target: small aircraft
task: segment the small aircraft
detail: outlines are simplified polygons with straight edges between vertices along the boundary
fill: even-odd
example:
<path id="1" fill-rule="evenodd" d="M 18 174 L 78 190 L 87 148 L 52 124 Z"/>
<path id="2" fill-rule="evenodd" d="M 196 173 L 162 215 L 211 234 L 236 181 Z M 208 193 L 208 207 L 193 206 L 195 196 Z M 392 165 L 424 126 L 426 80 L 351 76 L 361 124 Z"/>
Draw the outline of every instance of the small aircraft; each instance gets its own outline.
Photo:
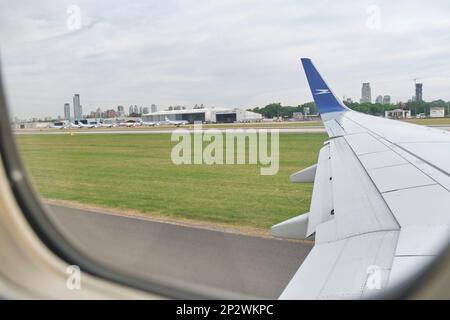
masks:
<path id="1" fill-rule="evenodd" d="M 80 125 L 75 124 L 71 122 L 68 122 L 64 127 L 64 129 L 69 129 L 76 128 L 76 129 L 80 128 Z"/>
<path id="2" fill-rule="evenodd" d="M 62 123 L 52 123 L 54 124 L 50 124 L 49 127 L 49 128 L 56 129 L 65 129 L 65 125 Z"/>
<path id="3" fill-rule="evenodd" d="M 178 127 L 182 125 L 187 125 L 189 122 L 186 120 L 171 120 L 167 117 L 165 117 L 165 121 L 164 123 L 177 126 Z"/>
<path id="4" fill-rule="evenodd" d="M 114 125 L 111 123 L 105 123 L 97 122 L 96 126 L 95 124 L 96 127 L 107 128 L 112 128 Z"/>
<path id="5" fill-rule="evenodd" d="M 142 126 L 154 126 L 159 124 L 160 123 L 154 122 L 142 121 L 141 119 L 140 124 Z"/>
<path id="6" fill-rule="evenodd" d="M 57 123 L 55 123 L 50 125 L 49 128 L 56 129 L 67 129 L 76 128 L 80 128 L 80 126 L 72 123 L 70 122 L 65 123 L 61 122 Z"/>
<path id="7" fill-rule="evenodd" d="M 89 123 L 85 124 L 80 121 L 78 121 L 78 126 L 81 128 L 93 128 L 97 125 Z"/>
<path id="8" fill-rule="evenodd" d="M 128 120 L 127 122 L 121 122 L 117 125 L 125 127 L 131 127 L 140 126 L 141 124 L 140 122 L 136 122 L 132 120 Z"/>

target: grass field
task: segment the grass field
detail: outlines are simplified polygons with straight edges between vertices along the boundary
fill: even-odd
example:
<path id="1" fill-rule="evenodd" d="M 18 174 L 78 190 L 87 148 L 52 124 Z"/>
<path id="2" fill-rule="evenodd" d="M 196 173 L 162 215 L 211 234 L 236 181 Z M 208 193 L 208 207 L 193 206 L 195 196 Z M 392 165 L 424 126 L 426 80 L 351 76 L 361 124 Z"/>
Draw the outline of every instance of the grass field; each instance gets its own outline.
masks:
<path id="1" fill-rule="evenodd" d="M 71 135 L 64 135 L 26 135 L 16 136 L 26 166 L 37 189 L 44 198 L 74 201 L 81 203 L 126 210 L 134 210 L 151 215 L 181 218 L 241 226 L 265 228 L 288 218 L 308 211 L 312 188 L 312 184 L 291 184 L 288 179 L 290 174 L 316 162 L 319 149 L 327 137 L 323 134 L 280 134 L 280 170 L 276 176 L 261 176 L 258 165 L 173 165 L 170 159 L 170 152 L 175 143 L 170 141 L 170 134 L 134 135 Z"/>
<path id="2" fill-rule="evenodd" d="M 450 127 L 450 118 L 448 117 L 446 118 L 436 118 L 418 119 L 414 118 L 408 119 L 403 120 L 403 121 L 411 123 L 419 124 L 420 125 L 433 126 L 433 125 L 437 126 L 444 125 L 442 126 L 449 125 Z"/>

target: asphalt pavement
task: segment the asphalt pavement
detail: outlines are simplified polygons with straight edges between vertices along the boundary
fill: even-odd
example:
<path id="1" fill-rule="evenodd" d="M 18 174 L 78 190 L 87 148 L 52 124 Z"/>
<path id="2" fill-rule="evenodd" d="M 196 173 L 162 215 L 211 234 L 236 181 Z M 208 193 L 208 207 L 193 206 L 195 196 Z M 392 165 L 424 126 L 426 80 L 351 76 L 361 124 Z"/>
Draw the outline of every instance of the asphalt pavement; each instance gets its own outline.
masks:
<path id="1" fill-rule="evenodd" d="M 143 277 L 159 276 L 227 290 L 235 293 L 265 298 L 277 298 L 295 273 L 313 246 L 312 242 L 297 242 L 257 236 L 218 231 L 208 228 L 156 221 L 150 219 L 112 214 L 96 210 L 88 210 L 51 204 L 48 209 L 57 223 L 78 246 L 97 259 Z"/>

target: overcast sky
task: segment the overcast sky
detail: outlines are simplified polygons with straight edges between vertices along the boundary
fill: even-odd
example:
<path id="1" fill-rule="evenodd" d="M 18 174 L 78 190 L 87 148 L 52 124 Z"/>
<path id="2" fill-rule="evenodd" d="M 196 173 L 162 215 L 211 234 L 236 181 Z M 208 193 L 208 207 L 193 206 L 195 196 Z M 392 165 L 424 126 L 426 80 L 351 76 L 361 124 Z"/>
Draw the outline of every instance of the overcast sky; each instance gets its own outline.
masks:
<path id="1" fill-rule="evenodd" d="M 292 0 L 266 1 L 258 0 L 240 1 L 234 0 L 150 1 L 146 0 L 64 1 L 41 0 L 37 1 L 3 1 L 0 5 L 0 51 L 4 78 L 13 115 L 23 118 L 62 115 L 64 102 L 71 102 L 74 93 L 80 93 L 84 112 L 100 107 L 104 109 L 133 104 L 149 106 L 154 102 L 160 108 L 175 105 L 191 106 L 197 103 L 212 106 L 250 108 L 274 102 L 295 105 L 312 100 L 299 61 L 299 57 L 311 57 L 337 95 L 359 100 L 362 82 L 371 82 L 373 99 L 380 94 L 391 94 L 393 101 L 408 100 L 413 94 L 413 78 L 424 82 L 424 100 L 450 99 L 450 4 L 448 0 L 420 1 L 310 1 Z M 72 3 L 81 9 L 81 27 L 77 29 L 73 14 L 66 13 Z"/>

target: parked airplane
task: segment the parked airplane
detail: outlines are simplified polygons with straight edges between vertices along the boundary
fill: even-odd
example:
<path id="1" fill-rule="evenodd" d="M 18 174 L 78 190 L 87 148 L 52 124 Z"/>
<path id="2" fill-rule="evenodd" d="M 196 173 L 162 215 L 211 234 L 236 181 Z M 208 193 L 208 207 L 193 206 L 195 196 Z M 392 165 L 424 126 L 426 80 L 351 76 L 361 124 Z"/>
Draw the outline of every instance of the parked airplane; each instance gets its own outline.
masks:
<path id="1" fill-rule="evenodd" d="M 125 122 L 121 122 L 117 125 L 127 127 L 132 127 L 139 126 L 140 124 L 139 122 L 133 121 L 129 121 Z"/>
<path id="2" fill-rule="evenodd" d="M 184 120 L 171 120 L 167 117 L 165 117 L 165 121 L 164 123 L 177 126 L 186 125 L 189 123 L 188 121 Z"/>
<path id="3" fill-rule="evenodd" d="M 143 126 L 154 126 L 160 124 L 156 122 L 155 122 L 139 121 L 141 122 L 139 123 Z"/>
<path id="4" fill-rule="evenodd" d="M 96 127 L 107 128 L 112 128 L 114 125 L 111 123 L 105 123 L 97 122 L 96 126 L 95 124 Z"/>
<path id="5" fill-rule="evenodd" d="M 79 126 L 70 122 L 65 123 L 59 122 L 61 123 L 55 123 L 50 125 L 49 128 L 56 129 L 64 129 L 79 128 Z"/>
<path id="6" fill-rule="evenodd" d="M 85 124 L 83 122 L 79 121 L 78 122 L 78 126 L 81 128 L 93 128 L 97 125 L 89 123 Z"/>
<path id="7" fill-rule="evenodd" d="M 375 297 L 389 289 L 405 284 L 406 279 L 417 279 L 419 274 L 447 245 L 450 234 L 450 132 L 372 116 L 350 110 L 337 98 L 318 72 L 310 59 L 301 59 L 315 103 L 330 137 L 320 151 L 317 164 L 291 175 L 291 182 L 314 182 L 310 212 L 283 222 L 272 227 L 272 235 L 285 238 L 302 239 L 315 235 L 314 247 L 280 296 L 281 299 L 349 299 Z"/>
<path id="8" fill-rule="evenodd" d="M 49 127 L 49 128 L 56 129 L 65 129 L 65 127 L 64 123 L 52 123 L 54 124 L 50 124 Z"/>
<path id="9" fill-rule="evenodd" d="M 80 128 L 80 125 L 75 124 L 71 122 L 68 122 L 64 127 L 64 129 L 76 129 Z"/>

